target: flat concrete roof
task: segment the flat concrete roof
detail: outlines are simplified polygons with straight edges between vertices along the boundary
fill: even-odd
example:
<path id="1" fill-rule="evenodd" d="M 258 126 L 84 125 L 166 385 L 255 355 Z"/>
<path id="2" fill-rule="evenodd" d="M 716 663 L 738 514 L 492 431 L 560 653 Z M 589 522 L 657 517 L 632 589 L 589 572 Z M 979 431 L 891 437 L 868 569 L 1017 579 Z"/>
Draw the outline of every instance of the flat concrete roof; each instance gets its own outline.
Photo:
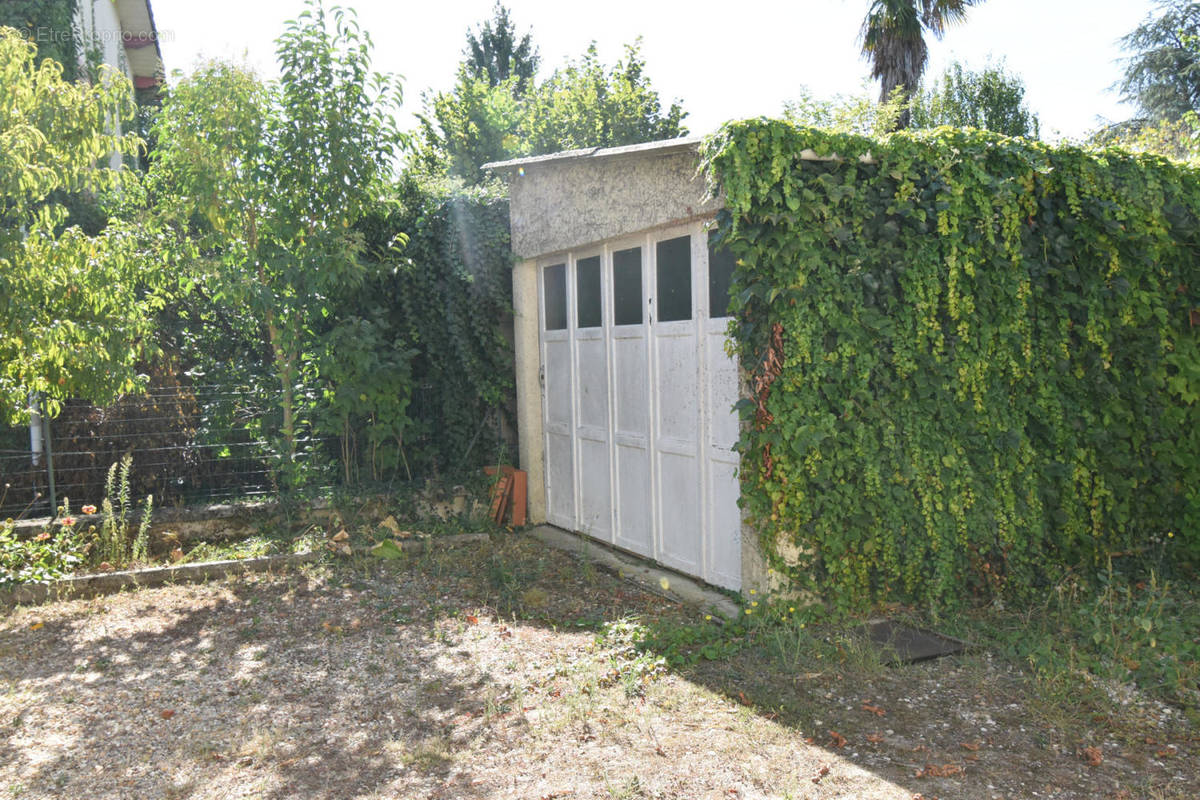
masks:
<path id="1" fill-rule="evenodd" d="M 598 147 L 579 149 L 483 164 L 482 168 L 497 171 L 510 171 L 524 166 L 551 163 L 559 163 L 587 159 L 600 159 L 617 156 L 647 154 L 667 154 L 681 151 L 697 149 L 704 137 L 692 136 L 617 147 L 603 148 Z"/>

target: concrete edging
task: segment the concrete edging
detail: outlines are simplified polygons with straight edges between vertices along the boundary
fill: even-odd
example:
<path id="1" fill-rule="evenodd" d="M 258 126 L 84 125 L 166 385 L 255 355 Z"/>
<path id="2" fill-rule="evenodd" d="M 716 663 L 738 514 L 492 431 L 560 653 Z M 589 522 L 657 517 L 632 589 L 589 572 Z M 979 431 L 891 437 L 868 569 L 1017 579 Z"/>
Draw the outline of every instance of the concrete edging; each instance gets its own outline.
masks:
<path id="1" fill-rule="evenodd" d="M 264 572 L 277 568 L 288 568 L 314 562 L 321 556 L 319 552 L 275 555 L 243 560 L 231 560 L 167 566 L 70 577 L 50 583 L 26 584 L 0 592 L 0 608 L 10 608 L 16 605 L 31 605 L 63 599 L 88 598 L 117 592 L 130 588 L 147 588 L 172 583 L 190 583 L 223 578 L 228 576 Z"/>
<path id="2" fill-rule="evenodd" d="M 324 554 L 320 551 L 298 554 L 282 554 L 249 559 L 194 563 L 69 577 L 49 583 L 27 584 L 0 591 L 0 610 L 19 605 L 33 605 L 63 599 L 88 598 L 135 588 L 148 588 L 173 583 L 193 583 L 239 575 L 264 572 L 274 569 L 286 569 L 315 562 Z M 432 537 L 398 541 L 397 545 L 405 552 L 423 552 L 433 544 L 456 545 L 487 541 L 491 538 L 488 533 L 468 533 L 441 537 Z M 368 555 L 369 550 L 357 550 L 356 555 Z"/>

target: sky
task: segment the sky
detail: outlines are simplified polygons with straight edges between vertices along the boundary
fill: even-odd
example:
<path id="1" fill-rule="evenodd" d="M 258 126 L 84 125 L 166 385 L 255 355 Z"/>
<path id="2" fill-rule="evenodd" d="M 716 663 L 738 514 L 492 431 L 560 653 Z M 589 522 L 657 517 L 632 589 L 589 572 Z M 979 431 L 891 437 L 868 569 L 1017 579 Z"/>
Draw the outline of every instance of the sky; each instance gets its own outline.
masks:
<path id="1" fill-rule="evenodd" d="M 623 46 L 641 36 L 648 75 L 665 105 L 677 99 L 689 114 L 685 122 L 693 134 L 707 134 L 729 119 L 775 114 L 805 90 L 820 98 L 862 92 L 870 67 L 860 56 L 859 31 L 870 0 L 760 0 L 669 2 L 650 0 L 614 0 L 594 5 L 551 0 L 506 0 L 519 32 L 531 30 L 542 57 L 542 76 L 596 42 L 603 62 L 611 64 L 623 55 Z M 1118 42 L 1153 10 L 1154 0 L 990 0 L 970 10 L 966 23 L 949 30 L 942 41 L 931 41 L 927 75 L 937 75 L 954 60 L 976 69 L 1000 59 L 1026 82 L 1028 106 L 1040 116 L 1043 139 L 1080 138 L 1106 121 L 1122 121 L 1133 114 L 1111 87 L 1121 78 L 1123 53 Z M 494 0 L 341 0 L 340 5 L 354 9 L 375 43 L 374 68 L 402 76 L 405 96 L 403 127 L 411 127 L 424 91 L 450 88 L 469 30 L 491 16 Z M 217 57 L 247 62 L 266 78 L 276 77 L 273 42 L 286 20 L 303 8 L 302 0 L 152 0 L 166 70 L 189 72 L 199 59 Z"/>

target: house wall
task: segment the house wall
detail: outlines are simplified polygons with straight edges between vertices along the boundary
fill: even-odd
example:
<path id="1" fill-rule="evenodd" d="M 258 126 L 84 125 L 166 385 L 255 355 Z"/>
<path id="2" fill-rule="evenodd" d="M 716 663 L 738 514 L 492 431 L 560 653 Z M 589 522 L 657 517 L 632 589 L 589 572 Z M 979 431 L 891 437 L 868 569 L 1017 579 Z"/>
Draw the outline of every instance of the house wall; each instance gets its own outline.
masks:
<path id="1" fill-rule="evenodd" d="M 125 52 L 123 28 L 116 5 L 110 0 L 85 0 L 80 2 L 77 11 L 77 22 L 80 33 L 80 66 L 86 68 L 88 53 L 98 49 L 102 63 L 110 66 L 122 74 L 132 82 L 133 76 Z M 121 168 L 123 161 L 121 153 L 113 153 L 109 158 L 109 168 L 116 170 Z M 118 136 L 123 133 L 120 119 L 113 119 L 112 123 Z"/>

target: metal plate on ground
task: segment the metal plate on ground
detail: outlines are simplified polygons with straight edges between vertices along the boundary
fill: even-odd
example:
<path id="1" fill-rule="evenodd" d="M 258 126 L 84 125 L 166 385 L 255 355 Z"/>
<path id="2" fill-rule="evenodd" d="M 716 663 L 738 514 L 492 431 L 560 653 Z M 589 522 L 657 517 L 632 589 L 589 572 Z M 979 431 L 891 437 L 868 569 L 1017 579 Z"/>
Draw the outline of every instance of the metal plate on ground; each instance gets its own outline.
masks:
<path id="1" fill-rule="evenodd" d="M 866 623 L 861 629 L 868 639 L 881 650 L 884 663 L 889 665 L 910 664 L 956 654 L 966 649 L 966 643 L 952 637 L 902 624 L 886 619 L 877 619 Z"/>

